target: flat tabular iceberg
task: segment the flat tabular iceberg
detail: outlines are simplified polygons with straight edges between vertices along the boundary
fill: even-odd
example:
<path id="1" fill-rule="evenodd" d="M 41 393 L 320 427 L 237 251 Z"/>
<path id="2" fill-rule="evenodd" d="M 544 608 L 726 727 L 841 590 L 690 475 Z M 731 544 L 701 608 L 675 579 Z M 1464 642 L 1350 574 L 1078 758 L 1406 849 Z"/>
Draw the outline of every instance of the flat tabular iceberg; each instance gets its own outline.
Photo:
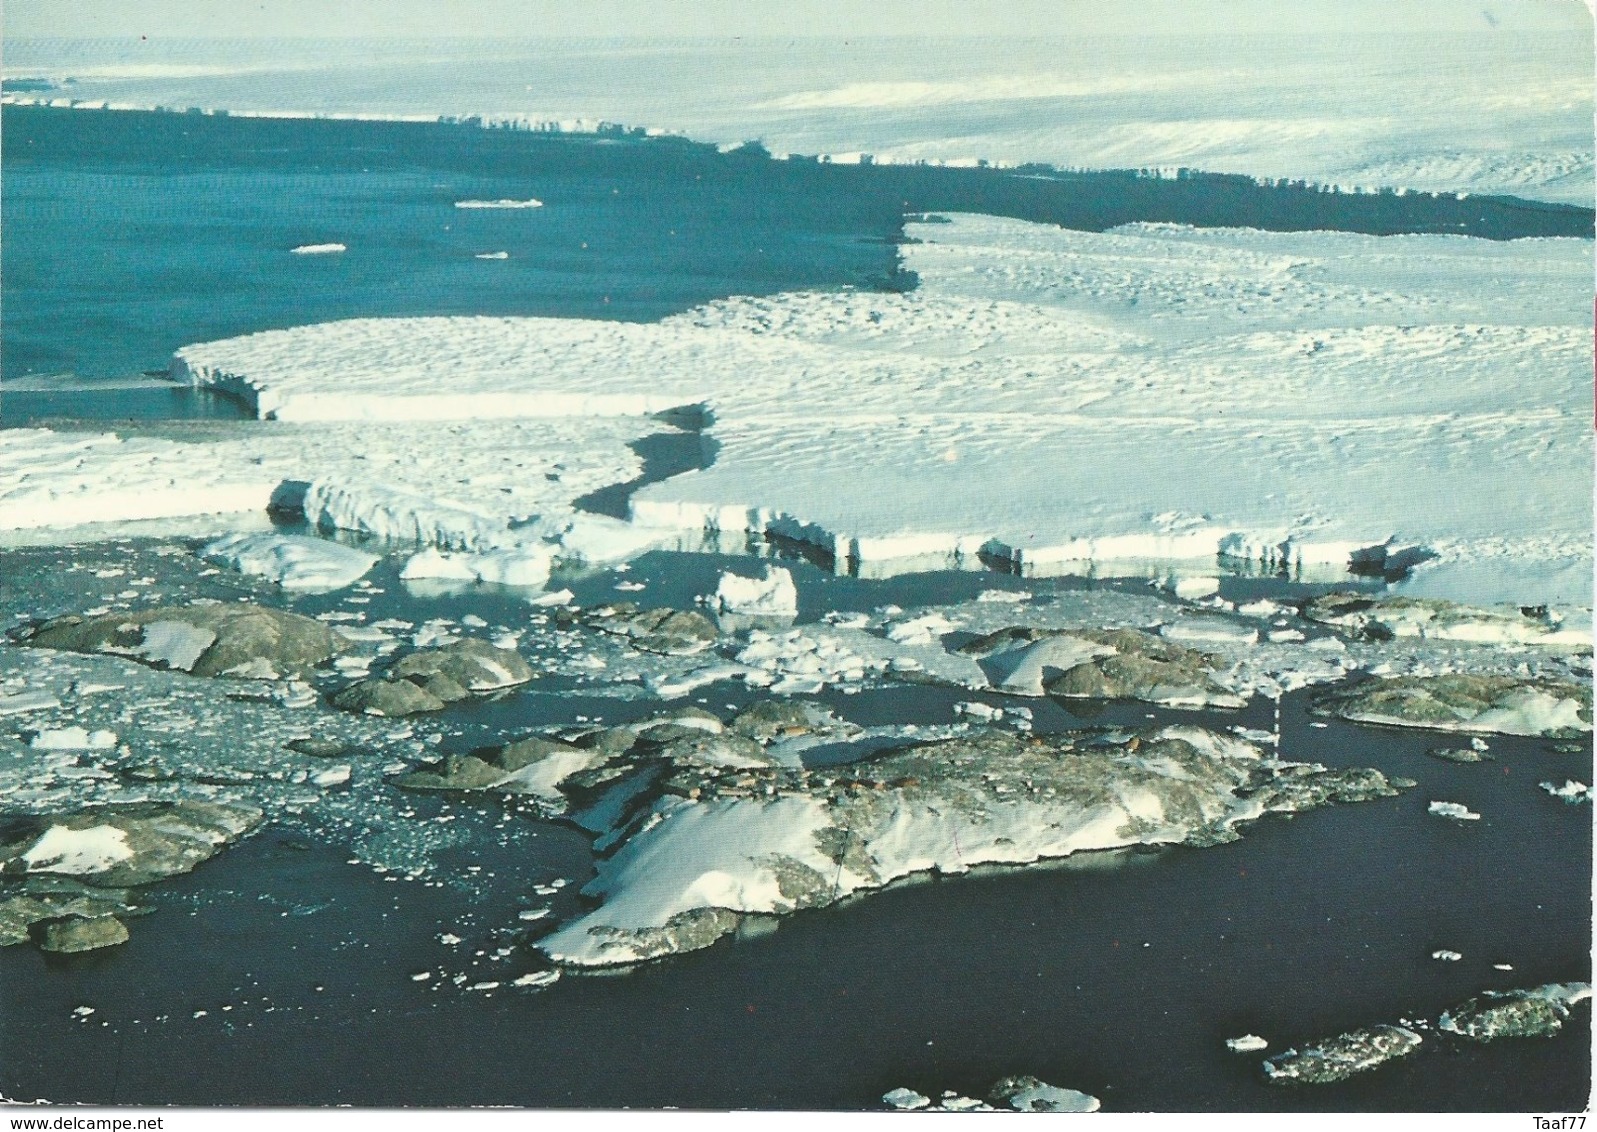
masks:
<path id="1" fill-rule="evenodd" d="M 496 209 L 509 210 L 538 208 L 543 206 L 543 202 L 536 199 L 503 199 L 489 200 L 469 199 L 455 202 L 455 208 L 460 209 Z"/>
<path id="2" fill-rule="evenodd" d="M 727 300 L 650 325 L 554 319 L 356 319 L 184 348 L 173 374 L 246 394 L 261 413 L 286 419 L 640 413 L 693 406 L 714 411 L 715 465 L 640 488 L 630 499 L 634 521 L 661 528 L 771 534 L 810 543 L 866 574 L 901 560 L 925 568 L 1005 559 L 1023 574 L 1079 573 L 1095 562 L 1206 562 L 1197 576 L 1212 577 L 1216 558 L 1248 568 L 1342 575 L 1350 563 L 1396 572 L 1430 554 L 1415 576 L 1474 562 L 1527 601 L 1590 601 L 1590 310 L 1571 300 L 1590 271 L 1589 241 L 1217 231 L 1144 224 L 1093 234 L 1007 220 L 955 216 L 949 224 L 911 226 L 903 257 L 922 285 L 907 295 L 791 295 Z"/>

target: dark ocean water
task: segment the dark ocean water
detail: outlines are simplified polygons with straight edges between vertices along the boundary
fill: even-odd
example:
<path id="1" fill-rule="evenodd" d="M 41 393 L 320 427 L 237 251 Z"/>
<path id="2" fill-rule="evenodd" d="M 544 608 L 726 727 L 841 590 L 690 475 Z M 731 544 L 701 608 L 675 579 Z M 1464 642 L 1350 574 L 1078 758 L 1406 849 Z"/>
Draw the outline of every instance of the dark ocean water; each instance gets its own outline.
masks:
<path id="1" fill-rule="evenodd" d="M 1285 705 L 1284 754 L 1336 764 L 1374 764 L 1422 783 L 1398 798 L 1258 822 L 1239 843 L 1201 850 L 1089 855 L 1062 866 L 914 883 L 785 920 L 777 930 L 611 978 L 567 978 L 545 993 L 438 991 L 409 977 L 500 943 L 530 885 L 553 876 L 589 876 L 585 838 L 544 822 L 508 850 L 493 829 L 497 807 L 454 806 L 469 839 L 452 865 L 476 864 L 495 878 L 480 894 L 395 883 L 270 828 L 157 894 L 160 912 L 135 924 L 131 942 L 104 955 L 53 963 L 28 947 L 0 952 L 0 1020 L 6 1096 L 111 1103 L 267 1105 L 870 1108 L 896 1085 L 979 1094 L 998 1077 L 1021 1071 L 1099 1095 L 1108 1110 L 1558 1111 L 1583 1109 L 1589 1094 L 1590 1008 L 1578 1007 L 1563 1035 L 1476 1047 L 1429 1036 L 1419 1054 L 1338 1086 L 1286 1089 L 1264 1083 L 1256 1056 L 1229 1053 L 1223 1039 L 1250 1032 L 1269 1036 L 1272 1049 L 1399 1017 L 1429 1017 L 1478 991 L 1589 977 L 1589 813 L 1549 798 L 1533 785 L 1572 761 L 1534 741 L 1496 740 L 1497 763 L 1455 767 L 1423 755 L 1435 737 L 1346 727 L 1310 729 L 1298 698 Z M 1462 827 L 1425 814 L 1428 798 L 1461 799 L 1486 817 Z M 951 693 L 911 692 L 921 713 L 945 717 Z M 509 978 L 516 960 L 473 968 L 473 978 Z M 1438 946 L 1463 952 L 1458 964 L 1428 958 Z M 1072 722 L 1044 708 L 1040 727 Z M 466 940 L 453 950 L 436 941 L 446 931 Z"/>
<path id="2" fill-rule="evenodd" d="M 1592 234 L 1592 210 L 1494 198 L 1338 194 L 1213 174 L 1161 180 L 1128 173 L 836 165 L 768 159 L 758 148 L 727 152 L 680 138 L 543 134 L 434 123 L 246 119 L 205 115 L 6 106 L 3 111 L 5 176 L 3 378 L 68 373 L 81 378 L 124 378 L 165 367 L 173 350 L 191 342 L 344 317 L 469 314 L 651 320 L 719 297 L 805 289 L 908 287 L 895 250 L 905 213 L 941 209 L 991 213 L 1094 230 L 1134 221 L 1353 231 L 1466 233 L 1496 238 Z M 0 408 L 11 423 L 52 412 L 104 417 L 103 395 L 49 405 L 18 393 Z M 456 209 L 456 200 L 532 199 L 545 207 L 525 210 Z M 346 244 L 342 255 L 293 255 L 297 245 Z"/>
<path id="3" fill-rule="evenodd" d="M 132 941 L 107 953 L 59 961 L 24 946 L 0 950 L 0 1094 L 60 1101 L 248 1105 L 871 1108 L 896 1085 L 979 1094 L 1000 1076 L 1022 1072 L 1093 1093 L 1111 1110 L 1549 1111 L 1582 1109 L 1590 1088 L 1590 1007 L 1579 1006 L 1562 1036 L 1473 1047 L 1431 1035 L 1418 1055 L 1335 1087 L 1281 1088 L 1264 1083 L 1257 1055 L 1231 1054 L 1223 1040 L 1251 1031 L 1271 1039 L 1270 1052 L 1354 1027 L 1437 1013 L 1482 990 L 1590 978 L 1591 811 L 1548 797 L 1536 783 L 1591 774 L 1591 755 L 1559 752 L 1542 740 L 1493 737 L 1493 762 L 1459 766 L 1426 755 L 1444 735 L 1311 721 L 1300 693 L 1283 703 L 1281 756 L 1342 766 L 1374 766 L 1420 783 L 1399 797 L 1259 821 L 1236 843 L 1211 848 L 1083 855 L 1056 866 L 925 880 L 784 919 L 778 927 L 615 977 L 568 977 L 546 992 L 468 991 L 411 981 L 417 971 L 468 971 L 473 979 L 506 981 L 535 963 L 520 946 L 505 961 L 473 957 L 512 944 L 533 885 L 569 877 L 553 908 L 569 916 L 593 867 L 587 838 L 573 828 L 512 812 L 489 800 L 413 798 L 420 821 L 449 806 L 460 843 L 438 859 L 442 888 L 400 882 L 346 862 L 350 846 L 303 828 L 267 827 L 188 876 L 149 890 L 157 912 L 132 924 Z M 881 581 L 835 577 L 791 559 L 803 613 L 971 597 L 982 588 L 1027 588 L 1041 595 L 1104 583 L 925 573 Z M 599 714 L 614 724 L 652 713 L 654 701 L 607 699 L 545 681 L 509 698 L 450 710 L 448 750 Z M 648 582 L 639 600 L 681 604 L 739 558 L 656 553 L 576 583 L 584 602 L 605 600 L 620 577 Z M 912 686 L 819 697 L 836 713 L 862 724 L 951 722 L 958 700 L 1013 701 L 951 689 Z M 1027 700 L 1039 731 L 1171 721 L 1270 728 L 1267 700 L 1238 712 L 1151 711 L 1139 703 L 1081 707 Z M 382 590 L 370 616 L 515 619 L 514 599 L 485 590 L 432 597 L 405 592 L 388 563 L 372 576 Z M 8 609 L 68 601 L 67 582 L 31 583 L 62 551 L 11 550 Z M 723 711 L 751 694 L 735 681 L 707 688 L 694 700 Z M 1430 800 L 1461 801 L 1484 818 L 1457 825 L 1426 813 Z M 339 595 L 265 597 L 308 614 L 339 606 Z M 218 596 L 241 584 L 224 574 L 208 580 Z M 1429 958 L 1442 947 L 1464 953 L 1458 964 Z"/>

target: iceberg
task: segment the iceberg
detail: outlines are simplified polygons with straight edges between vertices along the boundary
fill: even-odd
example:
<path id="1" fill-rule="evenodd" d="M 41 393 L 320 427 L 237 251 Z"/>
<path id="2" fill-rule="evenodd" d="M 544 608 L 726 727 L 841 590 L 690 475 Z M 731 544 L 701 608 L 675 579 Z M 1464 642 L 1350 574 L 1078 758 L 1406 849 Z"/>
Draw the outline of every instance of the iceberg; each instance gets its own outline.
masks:
<path id="1" fill-rule="evenodd" d="M 343 588 L 361 579 L 378 560 L 377 556 L 327 540 L 270 533 L 230 535 L 205 545 L 199 552 L 199 557 L 244 573 L 264 577 L 287 590 L 303 592 L 326 592 Z"/>
<path id="2" fill-rule="evenodd" d="M 458 209 L 479 210 L 489 209 L 510 210 L 533 209 L 543 207 L 543 201 L 535 199 L 497 199 L 493 200 L 471 199 L 455 201 L 454 207 Z"/>
<path id="3" fill-rule="evenodd" d="M 729 572 L 721 574 L 713 600 L 714 607 L 721 612 L 749 615 L 792 615 L 797 613 L 797 591 L 789 571 L 780 567 L 770 567 L 762 579 L 749 578 Z"/>
<path id="4" fill-rule="evenodd" d="M 479 554 L 461 553 L 444 553 L 430 547 L 409 558 L 399 574 L 403 581 L 427 580 L 481 582 L 514 587 L 541 587 L 550 577 L 554 550 L 543 545 L 524 545 L 504 548 Z"/>

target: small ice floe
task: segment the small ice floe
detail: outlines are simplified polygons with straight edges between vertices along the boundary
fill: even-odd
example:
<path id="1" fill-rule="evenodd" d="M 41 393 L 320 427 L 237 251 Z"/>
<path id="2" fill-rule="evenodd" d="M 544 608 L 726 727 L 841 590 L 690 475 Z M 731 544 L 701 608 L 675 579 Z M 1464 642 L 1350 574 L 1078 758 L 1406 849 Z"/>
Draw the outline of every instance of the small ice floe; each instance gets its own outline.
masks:
<path id="1" fill-rule="evenodd" d="M 344 243 L 329 242 L 325 243 L 300 245 L 291 249 L 291 254 L 302 255 L 315 255 L 336 254 L 348 251 Z"/>
<path id="2" fill-rule="evenodd" d="M 1471 748 L 1478 752 L 1485 752 L 1489 750 L 1489 743 L 1483 738 L 1477 736 L 1471 738 L 1470 743 Z"/>
<path id="3" fill-rule="evenodd" d="M 343 784 L 349 782 L 352 774 L 352 768 L 348 765 L 341 764 L 310 775 L 309 782 L 313 785 L 325 787 Z"/>
<path id="4" fill-rule="evenodd" d="M 536 971 L 527 973 L 513 980 L 510 985 L 515 987 L 534 988 L 547 987 L 560 979 L 560 970 L 551 968 L 546 970 Z"/>
<path id="5" fill-rule="evenodd" d="M 748 678 L 752 671 L 741 665 L 724 663 L 706 666 L 678 674 L 658 673 L 647 676 L 644 681 L 645 688 L 664 700 L 680 698 L 698 689 L 724 680 Z"/>
<path id="6" fill-rule="evenodd" d="M 506 260 L 510 257 L 507 251 L 498 251 L 497 252 L 481 253 L 476 254 L 474 258 L 481 260 L 489 260 L 493 261 Z"/>
<path id="7" fill-rule="evenodd" d="M 468 613 L 460 618 L 460 622 L 463 626 L 471 628 L 487 628 L 488 622 L 476 614 Z"/>
<path id="8" fill-rule="evenodd" d="M 1441 801 L 1433 801 L 1429 804 L 1428 813 L 1456 821 L 1475 821 L 1481 818 L 1480 814 L 1469 810 L 1466 806 L 1458 803 Z"/>
<path id="9" fill-rule="evenodd" d="M 546 918 L 550 913 L 550 908 L 537 908 L 533 909 L 521 909 L 518 913 L 518 919 L 525 922 L 531 922 L 540 920 Z"/>
<path id="10" fill-rule="evenodd" d="M 975 600 L 980 603 L 1022 603 L 1031 599 L 1032 595 L 1025 591 L 1014 591 L 991 589 L 985 590 L 978 594 Z"/>
<path id="11" fill-rule="evenodd" d="M 924 1095 L 904 1087 L 898 1087 L 884 1094 L 882 1098 L 883 1103 L 891 1108 L 902 1111 L 912 1111 L 928 1107 L 931 1103 L 930 1098 Z"/>
<path id="12" fill-rule="evenodd" d="M 1501 971 L 1510 972 L 1514 970 L 1513 965 L 1506 963 L 1498 963 L 1492 965 L 1494 969 Z"/>
<path id="13" fill-rule="evenodd" d="M 412 982 L 425 982 L 434 979 L 434 973 L 430 970 L 412 974 L 410 977 Z"/>
<path id="14" fill-rule="evenodd" d="M 543 207 L 543 201 L 531 198 L 522 200 L 505 198 L 492 200 L 480 199 L 467 199 L 454 202 L 454 206 L 458 209 L 499 209 L 504 210 L 533 209 Z"/>
<path id="15" fill-rule="evenodd" d="M 55 708 L 60 706 L 60 700 L 47 692 L 39 691 L 0 694 L 0 715 L 18 714 L 25 712 Z"/>
<path id="16" fill-rule="evenodd" d="M 315 706 L 320 700 L 316 692 L 309 684 L 299 681 L 290 681 L 273 690 L 272 699 L 282 707 L 293 709 L 302 709 Z"/>
<path id="17" fill-rule="evenodd" d="M 573 592 L 568 589 L 562 589 L 556 591 L 548 592 L 537 595 L 528 599 L 528 604 L 541 607 L 565 606 L 570 604 L 574 598 Z"/>
<path id="18" fill-rule="evenodd" d="M 1439 949 L 1431 952 L 1431 959 L 1444 962 L 1456 962 L 1461 961 L 1463 957 L 1461 953 L 1447 949 Z"/>
<path id="19" fill-rule="evenodd" d="M 965 716 L 984 721 L 991 722 L 1000 719 L 1004 714 L 1002 709 L 979 702 L 959 702 L 954 705 L 954 711 L 957 716 Z"/>
<path id="20" fill-rule="evenodd" d="M 400 573 L 401 580 L 479 582 L 511 586 L 541 586 L 549 578 L 554 552 L 549 546 L 530 545 L 498 549 L 479 554 L 465 553 L 445 553 L 433 548 L 424 549 L 408 559 Z"/>
<path id="21" fill-rule="evenodd" d="M 71 1012 L 73 1016 L 80 1017 L 87 1017 L 95 1013 L 95 1008 L 84 1005 L 81 1005 L 74 1008 Z"/>
<path id="22" fill-rule="evenodd" d="M 481 981 L 470 984 L 466 989 L 472 991 L 490 991 L 496 989 L 501 985 L 499 981 L 489 980 L 487 981 Z"/>
<path id="23" fill-rule="evenodd" d="M 947 1111 L 964 1112 L 981 1110 L 989 1107 L 978 1099 L 965 1096 L 950 1090 L 945 1092 L 938 1102 L 940 1108 Z"/>
<path id="24" fill-rule="evenodd" d="M 646 584 L 632 581 L 623 581 L 618 583 L 613 587 L 616 591 L 623 592 L 639 592 L 647 589 Z"/>
<path id="25" fill-rule="evenodd" d="M 821 619 L 824 623 L 843 628 L 866 628 L 870 623 L 869 615 L 858 612 L 830 611 Z"/>
<path id="26" fill-rule="evenodd" d="M 440 943 L 449 946 L 454 946 L 462 943 L 462 938 L 452 933 L 441 933 L 437 938 Z"/>
<path id="27" fill-rule="evenodd" d="M 1258 639 L 1258 629 L 1226 617 L 1201 613 L 1194 613 L 1160 627 L 1159 632 L 1162 637 L 1179 643 L 1192 644 L 1255 644 Z"/>
<path id="28" fill-rule="evenodd" d="M 262 577 L 277 584 L 285 590 L 308 593 L 333 591 L 350 585 L 362 578 L 378 560 L 377 556 L 323 539 L 264 532 L 229 535 L 208 544 L 197 553 L 204 560 L 226 566 L 241 573 Z"/>
<path id="29" fill-rule="evenodd" d="M 1237 1038 L 1227 1039 L 1225 1043 L 1229 1050 L 1240 1053 L 1255 1052 L 1267 1048 L 1268 1044 L 1267 1040 L 1257 1035 L 1247 1034 Z"/>
<path id="30" fill-rule="evenodd" d="M 74 751 L 109 750 L 115 748 L 118 737 L 114 732 L 107 730 L 89 731 L 82 727 L 73 726 L 68 728 L 42 730 L 33 734 L 29 741 L 30 748 L 35 750 Z"/>
<path id="31" fill-rule="evenodd" d="M 1158 583 L 1159 587 L 1184 600 L 1193 600 L 1216 594 L 1219 589 L 1219 578 L 1202 576 L 1194 577 L 1179 577 L 1169 574 Z"/>
<path id="32" fill-rule="evenodd" d="M 768 567 L 764 579 L 748 578 L 728 572 L 721 574 L 712 603 L 718 611 L 732 613 L 779 616 L 797 614 L 797 591 L 789 571 L 780 567 Z"/>
<path id="33" fill-rule="evenodd" d="M 1561 786 L 1551 781 L 1546 781 L 1539 783 L 1540 788 L 1555 797 L 1560 798 L 1567 803 L 1574 804 L 1591 801 L 1592 795 L 1592 787 L 1569 778 Z"/>
<path id="34" fill-rule="evenodd" d="M 1250 742 L 1274 745 L 1279 742 L 1279 735 L 1272 731 L 1238 726 L 1234 726 L 1228 729 L 1238 737 Z"/>
<path id="35" fill-rule="evenodd" d="M 1283 629 L 1272 629 L 1266 632 L 1267 640 L 1272 643 L 1283 643 L 1304 641 L 1305 636 L 1301 631 L 1289 628 Z"/>
<path id="36" fill-rule="evenodd" d="M 940 614 L 933 612 L 890 625 L 886 632 L 887 639 L 899 644 L 910 645 L 925 645 L 939 643 L 940 636 L 956 628 L 954 624 Z"/>

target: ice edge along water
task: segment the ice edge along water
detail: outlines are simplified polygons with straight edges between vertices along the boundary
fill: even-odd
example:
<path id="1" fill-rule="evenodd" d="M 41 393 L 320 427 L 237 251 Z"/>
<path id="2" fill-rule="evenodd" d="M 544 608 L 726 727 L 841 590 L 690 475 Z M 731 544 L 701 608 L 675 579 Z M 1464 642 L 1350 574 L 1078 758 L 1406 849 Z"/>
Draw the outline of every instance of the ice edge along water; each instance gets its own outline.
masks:
<path id="1" fill-rule="evenodd" d="M 638 417 L 687 410 L 713 422 L 720 450 L 713 466 L 641 488 L 630 499 L 631 522 L 603 532 L 615 561 L 684 531 L 754 532 L 812 544 L 860 573 L 1002 561 L 1023 574 L 1086 573 L 1107 562 L 1230 563 L 1266 571 L 1389 572 L 1435 557 L 1430 575 L 1479 601 L 1479 572 L 1496 573 L 1494 600 L 1530 600 L 1551 584 L 1562 601 L 1590 604 L 1589 314 L 1565 286 L 1590 271 L 1589 241 L 1541 240 L 1499 244 L 1459 237 L 1376 237 L 1135 225 L 1100 234 L 964 215 L 948 224 L 912 226 L 904 260 L 923 280 L 913 294 L 794 294 L 722 301 L 649 325 L 538 318 L 353 319 L 186 347 L 172 361 L 173 378 L 241 396 L 259 417 L 298 422 L 410 422 L 422 444 L 435 443 L 421 422 Z M 475 552 L 577 540 L 557 530 L 560 506 L 531 524 L 461 477 L 442 491 L 425 459 L 406 483 L 302 470 L 322 524 Z M 0 522 L 11 529 L 59 522 L 74 508 L 14 431 L 5 442 L 17 455 Z M 146 441 L 154 477 L 188 490 L 198 446 Z M 40 449 L 72 448 L 79 471 L 114 439 L 52 437 Z M 189 508 L 224 511 L 282 488 L 264 481 Z M 158 490 L 131 502 L 153 515 L 175 505 Z M 446 454 L 471 463 L 468 444 Z"/>

